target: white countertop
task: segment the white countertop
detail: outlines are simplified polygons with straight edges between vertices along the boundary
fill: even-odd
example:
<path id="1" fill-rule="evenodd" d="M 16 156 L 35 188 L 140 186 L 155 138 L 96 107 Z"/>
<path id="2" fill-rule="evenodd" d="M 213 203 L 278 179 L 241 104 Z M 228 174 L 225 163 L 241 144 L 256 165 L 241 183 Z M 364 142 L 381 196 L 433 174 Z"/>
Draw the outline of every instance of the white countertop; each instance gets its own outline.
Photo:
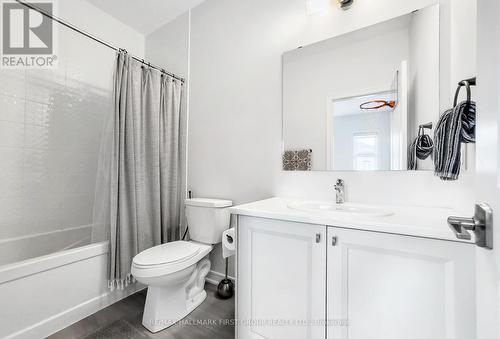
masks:
<path id="1" fill-rule="evenodd" d="M 288 208 L 289 204 L 308 200 L 277 198 L 263 200 L 236 206 L 230 208 L 231 214 L 282 220 L 339 227 L 421 237 L 460 242 L 471 243 L 473 241 L 458 240 L 448 226 L 446 221 L 449 216 L 462 214 L 451 208 L 443 208 L 389 205 L 364 205 L 383 208 L 387 210 L 391 210 L 394 214 L 387 216 L 340 216 L 321 211 L 313 212 L 304 211 Z"/>

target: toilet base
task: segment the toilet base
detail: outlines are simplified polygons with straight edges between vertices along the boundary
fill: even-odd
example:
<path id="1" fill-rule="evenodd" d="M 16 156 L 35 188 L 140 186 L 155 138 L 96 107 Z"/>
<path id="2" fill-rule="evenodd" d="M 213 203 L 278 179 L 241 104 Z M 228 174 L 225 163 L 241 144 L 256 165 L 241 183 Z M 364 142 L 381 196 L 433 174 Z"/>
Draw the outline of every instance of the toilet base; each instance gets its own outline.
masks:
<path id="1" fill-rule="evenodd" d="M 207 295 L 204 289 L 205 279 L 210 269 L 210 262 L 206 257 L 196 264 L 196 267 L 186 283 L 169 286 L 149 286 L 147 294 L 142 323 L 144 327 L 154 334 L 173 325 L 184 318 L 201 304 L 205 300 Z"/>

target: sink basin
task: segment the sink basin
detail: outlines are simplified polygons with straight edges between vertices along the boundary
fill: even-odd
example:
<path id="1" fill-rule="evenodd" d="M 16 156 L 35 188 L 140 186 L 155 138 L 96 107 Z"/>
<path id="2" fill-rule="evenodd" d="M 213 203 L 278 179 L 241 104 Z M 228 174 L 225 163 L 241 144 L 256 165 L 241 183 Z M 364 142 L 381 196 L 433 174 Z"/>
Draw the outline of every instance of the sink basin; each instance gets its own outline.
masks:
<path id="1" fill-rule="evenodd" d="M 288 208 L 301 211 L 326 213 L 339 216 L 362 216 L 379 217 L 393 215 L 392 211 L 385 209 L 366 205 L 349 203 L 342 204 L 338 204 L 331 202 L 320 202 L 309 201 L 305 202 L 288 203 Z"/>

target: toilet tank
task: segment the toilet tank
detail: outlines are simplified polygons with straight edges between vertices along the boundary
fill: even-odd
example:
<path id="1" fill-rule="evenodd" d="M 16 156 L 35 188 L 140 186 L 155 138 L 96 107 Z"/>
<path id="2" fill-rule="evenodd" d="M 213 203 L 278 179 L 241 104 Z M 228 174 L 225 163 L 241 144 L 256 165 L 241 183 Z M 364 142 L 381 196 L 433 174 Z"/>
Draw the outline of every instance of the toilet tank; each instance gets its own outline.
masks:
<path id="1" fill-rule="evenodd" d="M 194 198 L 192 199 L 186 199 L 185 203 L 187 223 L 188 223 L 190 239 L 199 242 L 207 244 L 216 244 L 221 242 L 222 233 L 230 227 L 230 215 L 229 208 L 232 204 L 232 201 L 215 199 L 199 198 Z"/>

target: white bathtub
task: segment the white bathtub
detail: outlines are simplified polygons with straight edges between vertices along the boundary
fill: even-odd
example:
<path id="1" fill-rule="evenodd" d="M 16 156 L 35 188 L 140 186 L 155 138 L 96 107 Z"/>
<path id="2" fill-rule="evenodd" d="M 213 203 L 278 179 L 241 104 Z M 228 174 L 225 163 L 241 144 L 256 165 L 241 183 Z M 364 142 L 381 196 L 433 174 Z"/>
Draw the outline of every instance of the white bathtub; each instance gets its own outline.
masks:
<path id="1" fill-rule="evenodd" d="M 108 242 L 103 242 L 77 248 L 65 250 L 15 263 L 0 266 L 0 338 L 42 338 L 55 332 L 143 288 L 138 284 L 130 286 L 125 290 L 110 292 L 107 287 L 107 272 Z M 32 241 L 32 247 L 37 248 L 36 237 Z"/>
<path id="2" fill-rule="evenodd" d="M 86 225 L 62 230 L 58 230 L 49 232 L 29 235 L 21 237 L 5 239 L 0 240 L 0 267 L 7 264 L 18 263 L 21 261 L 46 255 L 62 251 L 88 245 L 91 243 L 92 231 L 92 225 Z"/>

